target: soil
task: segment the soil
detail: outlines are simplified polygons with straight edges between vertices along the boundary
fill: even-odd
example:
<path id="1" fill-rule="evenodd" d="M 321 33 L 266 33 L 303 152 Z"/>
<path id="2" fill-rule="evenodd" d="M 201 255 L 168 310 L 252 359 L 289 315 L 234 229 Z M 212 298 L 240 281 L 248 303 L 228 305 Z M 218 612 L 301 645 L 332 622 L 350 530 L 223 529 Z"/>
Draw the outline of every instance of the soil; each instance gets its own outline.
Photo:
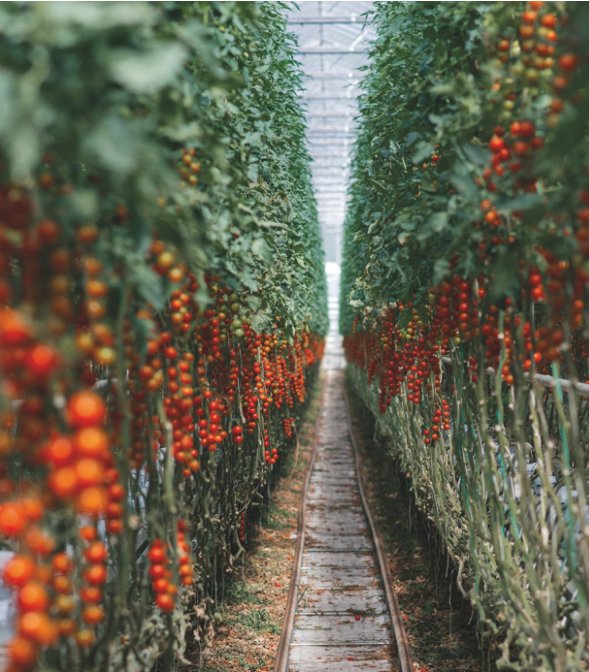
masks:
<path id="1" fill-rule="evenodd" d="M 455 587 L 452 565 L 442 551 L 440 542 L 432 528 L 417 510 L 411 497 L 410 486 L 384 448 L 373 439 L 373 424 L 366 410 L 348 387 L 352 416 L 352 428 L 357 446 L 361 456 L 363 479 L 369 504 L 382 539 L 409 640 L 415 672 L 490 672 L 495 669 L 491 661 L 488 647 L 481 644 L 477 636 L 476 619 L 471 607 Z"/>
<path id="2" fill-rule="evenodd" d="M 284 618 L 294 560 L 297 526 L 297 516 L 304 479 L 313 449 L 316 423 L 320 407 L 320 397 L 323 380 L 317 386 L 299 433 L 299 448 L 287 456 L 281 468 L 282 477 L 274 484 L 268 508 L 263 513 L 260 521 L 248 535 L 247 551 L 243 565 L 241 576 L 226 587 L 224 601 L 220 608 L 222 620 L 216 629 L 216 636 L 211 646 L 203 652 L 195 666 L 201 672 L 242 672 L 246 671 L 269 672 L 273 669 Z"/>

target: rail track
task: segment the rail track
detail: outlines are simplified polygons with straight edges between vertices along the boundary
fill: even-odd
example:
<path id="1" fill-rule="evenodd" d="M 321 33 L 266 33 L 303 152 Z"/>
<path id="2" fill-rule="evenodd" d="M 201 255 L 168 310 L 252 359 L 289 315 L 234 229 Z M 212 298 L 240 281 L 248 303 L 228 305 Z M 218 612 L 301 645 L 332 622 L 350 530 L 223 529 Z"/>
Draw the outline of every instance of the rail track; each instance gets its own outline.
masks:
<path id="1" fill-rule="evenodd" d="M 358 454 L 355 448 L 349 420 L 349 411 L 344 391 L 343 371 L 332 369 L 325 372 L 322 407 L 317 427 L 314 454 L 305 483 L 300 511 L 295 564 L 284 625 L 274 672 L 411 672 L 412 666 L 406 635 L 382 549 L 382 544 L 368 508 L 358 469 Z"/>

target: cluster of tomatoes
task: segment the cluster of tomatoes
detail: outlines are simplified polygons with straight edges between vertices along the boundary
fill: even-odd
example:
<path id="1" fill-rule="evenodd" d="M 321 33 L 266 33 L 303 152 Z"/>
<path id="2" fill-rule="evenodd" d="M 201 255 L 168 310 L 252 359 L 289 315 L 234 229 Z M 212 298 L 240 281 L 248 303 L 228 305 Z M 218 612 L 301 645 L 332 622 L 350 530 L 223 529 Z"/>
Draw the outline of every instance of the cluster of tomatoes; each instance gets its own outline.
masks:
<path id="1" fill-rule="evenodd" d="M 211 302 L 205 309 L 195 301 L 199 283 L 173 248 L 156 239 L 149 248 L 144 264 L 158 279 L 167 298 L 164 310 L 155 310 L 138 291 L 129 292 L 120 304 L 121 271 L 104 252 L 101 228 L 94 224 L 62 225 L 56 220 L 38 217 L 31 192 L 13 185 L 0 188 L 0 519 L 0 537 L 15 553 L 2 570 L 2 581 L 13 590 L 17 618 L 8 651 L 8 670 L 31 670 L 44 648 L 77 648 L 80 656 L 95 643 L 114 601 L 105 587 L 119 572 L 121 537 L 132 539 L 140 526 L 151 540 L 147 566 L 153 602 L 161 612 L 168 614 L 181 607 L 177 595 L 189 595 L 194 579 L 190 525 L 171 515 L 177 529 L 167 531 L 168 521 L 152 511 L 149 517 L 132 503 L 137 486 L 145 476 L 152 488 L 164 489 L 159 470 L 168 447 L 173 457 L 173 478 L 193 478 L 196 489 L 203 455 L 247 450 L 262 458 L 260 468 L 277 463 L 280 447 L 293 438 L 298 405 L 304 402 L 308 384 L 307 370 L 322 358 L 322 339 L 303 332 L 291 343 L 276 330 L 266 334 L 256 333 L 248 322 L 243 296 L 224 288 L 218 275 L 205 278 Z M 48 203 L 72 192 L 70 186 L 60 182 L 49 159 L 39 178 L 39 188 L 47 193 Z M 192 150 L 184 150 L 181 160 L 181 180 L 194 187 L 200 167 Z M 112 214 L 112 228 L 128 226 L 130 213 L 120 204 Z M 183 508 L 179 487 L 174 512 Z"/>
<path id="2" fill-rule="evenodd" d="M 441 404 L 435 408 L 433 415 L 431 427 L 424 427 L 422 431 L 424 443 L 426 445 L 439 440 L 441 431 L 447 432 L 451 430 L 451 413 L 450 404 L 447 399 L 442 399 Z"/>
<path id="3" fill-rule="evenodd" d="M 82 257 L 72 253 L 72 243 L 79 252 L 95 239 L 95 226 L 80 226 L 73 241 L 68 239 L 69 232 L 52 219 L 35 220 L 31 195 L 21 187 L 11 186 L 1 189 L 0 205 L 3 215 L 0 236 L 1 303 L 0 318 L 0 362 L 2 409 L 0 479 L 3 487 L 0 502 L 0 536 L 11 545 L 15 553 L 2 569 L 3 582 L 13 589 L 17 615 L 13 638 L 8 645 L 8 669 L 26 669 L 34 664 L 40 650 L 71 638 L 82 650 L 94 642 L 94 629 L 103 619 L 102 594 L 95 581 L 106 581 L 106 545 L 95 539 L 84 552 L 85 567 L 75 572 L 71 552 L 64 552 L 64 540 L 50 520 L 51 512 L 92 522 L 87 526 L 96 536 L 96 521 L 102 518 L 109 533 L 118 534 L 122 528 L 122 500 L 124 493 L 115 468 L 110 435 L 106 425 L 107 409 L 104 400 L 86 385 L 89 362 L 111 365 L 114 361 L 112 343 L 103 324 L 105 286 L 97 277 L 101 269 L 99 263 L 86 258 L 84 305 L 80 310 L 89 328 L 83 338 L 74 321 L 76 299 L 71 275 L 82 267 Z M 47 169 L 39 180 L 40 189 L 51 189 L 56 184 Z M 72 352 L 71 343 L 85 356 L 83 360 Z"/>
<path id="4" fill-rule="evenodd" d="M 167 546 L 161 538 L 155 538 L 152 543 L 147 555 L 149 563 L 148 573 L 152 583 L 152 589 L 155 596 L 155 603 L 162 612 L 169 613 L 175 609 L 175 601 L 178 590 L 174 577 L 174 571 L 168 552 Z M 184 521 L 179 520 L 177 538 L 178 560 L 178 572 L 180 585 L 191 586 L 193 579 L 193 569 L 188 544 L 186 538 Z"/>
<path id="5" fill-rule="evenodd" d="M 545 135 L 557 124 L 560 113 L 569 105 L 578 104 L 578 98 L 568 93 L 568 87 L 583 58 L 569 46 L 558 47 L 557 16 L 543 2 L 529 2 L 521 18 L 517 39 L 502 37 L 497 41 L 495 54 L 507 75 L 493 83 L 491 102 L 497 109 L 502 124 L 495 127 L 488 143 L 492 159 L 477 181 L 482 193 L 480 204 L 482 219 L 476 224 L 483 234 L 477 248 L 482 271 L 477 277 L 468 279 L 455 275 L 428 290 L 427 303 L 417 312 L 415 306 L 398 304 L 386 307 L 376 316 L 366 318 L 362 327 L 358 319 L 344 341 L 348 360 L 365 369 L 369 380 L 377 379 L 379 383 L 379 409 L 384 413 L 395 395 L 402 394 L 414 404 L 419 404 L 427 385 L 441 386 L 441 357 L 449 355 L 453 347 L 460 347 L 466 371 L 474 383 L 486 368 L 499 369 L 506 384 L 513 384 L 517 376 L 529 371 L 550 372 L 552 364 L 566 365 L 566 353 L 572 349 L 583 355 L 587 350 L 583 333 L 586 288 L 589 278 L 585 267 L 589 252 L 589 192 L 581 191 L 575 198 L 576 220 L 571 222 L 557 213 L 545 213 L 554 221 L 552 233 L 577 239 L 577 254 L 563 258 L 554 251 L 538 247 L 536 251 L 542 262 L 541 267 L 523 261 L 513 270 L 521 279 L 521 294 L 498 303 L 489 300 L 495 278 L 484 270 L 495 246 L 515 243 L 524 217 L 523 212 L 502 212 L 499 202 L 506 197 L 537 192 L 540 178 L 535 171 L 535 157 L 545 144 Z M 535 88 L 535 96 L 548 89 L 553 95 L 542 128 L 517 112 L 528 104 L 530 86 Z M 451 424 L 445 416 L 443 421 L 423 430 L 427 443 L 440 438 L 439 428 Z M 479 357 L 478 341 L 485 357 Z"/>

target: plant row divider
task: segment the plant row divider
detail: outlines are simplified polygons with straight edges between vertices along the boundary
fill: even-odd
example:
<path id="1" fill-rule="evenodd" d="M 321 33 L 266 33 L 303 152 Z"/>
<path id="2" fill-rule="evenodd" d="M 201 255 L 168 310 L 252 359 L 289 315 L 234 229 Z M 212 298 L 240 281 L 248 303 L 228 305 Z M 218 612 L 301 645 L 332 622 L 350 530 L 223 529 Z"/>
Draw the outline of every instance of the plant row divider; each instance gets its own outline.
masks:
<path id="1" fill-rule="evenodd" d="M 589 384 L 569 380 L 539 373 L 531 374 L 525 371 L 524 376 L 525 380 L 530 383 L 534 381 L 545 387 L 550 388 L 555 390 L 560 388 L 563 392 L 569 394 L 572 390 L 582 397 L 589 397 Z M 444 356 L 439 359 L 446 367 L 451 367 L 453 363 L 450 357 Z M 494 376 L 496 373 L 495 369 L 491 367 L 484 369 L 489 376 Z"/>

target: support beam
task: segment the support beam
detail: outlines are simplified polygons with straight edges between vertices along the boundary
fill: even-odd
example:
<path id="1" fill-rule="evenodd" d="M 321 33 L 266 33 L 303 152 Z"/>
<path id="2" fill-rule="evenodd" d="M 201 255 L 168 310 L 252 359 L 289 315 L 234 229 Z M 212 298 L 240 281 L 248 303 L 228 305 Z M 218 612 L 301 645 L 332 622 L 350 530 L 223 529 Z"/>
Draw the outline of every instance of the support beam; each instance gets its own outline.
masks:
<path id="1" fill-rule="evenodd" d="M 357 98 L 354 96 L 315 96 L 302 96 L 302 99 L 306 101 L 345 101 L 356 102 Z"/>
<path id="2" fill-rule="evenodd" d="M 315 113 L 311 112 L 306 114 L 307 119 L 346 119 L 352 122 L 354 121 L 355 114 L 333 114 L 330 112 L 319 112 Z M 316 126 L 315 128 L 319 131 L 323 130 L 323 126 Z M 329 131 L 329 126 L 324 129 Z"/>
<path id="3" fill-rule="evenodd" d="M 313 180 L 313 185 L 318 188 L 322 188 L 335 187 L 342 188 L 347 182 L 348 175 L 342 175 L 340 179 L 331 179 L 327 176 L 326 179 L 318 180 L 315 176 Z"/>
<path id="4" fill-rule="evenodd" d="M 330 178 L 328 174 L 326 177 L 321 179 L 317 179 L 317 177 L 313 177 L 313 185 L 317 187 L 340 187 L 344 185 L 347 181 L 347 175 L 340 175 L 340 179 Z"/>
<path id="5" fill-rule="evenodd" d="M 348 55 L 354 55 L 363 56 L 368 54 L 368 49 L 347 49 L 327 46 L 325 47 L 320 46 L 318 47 L 310 47 L 299 49 L 297 52 L 298 55 L 333 55 L 337 56 Z"/>
<path id="6" fill-rule="evenodd" d="M 290 18 L 288 21 L 288 25 L 308 25 L 351 24 L 359 25 L 364 24 L 364 20 L 363 15 L 358 15 L 352 14 L 349 16 L 326 16 Z"/>
<path id="7" fill-rule="evenodd" d="M 344 151 L 339 153 L 317 153 L 312 157 L 313 165 L 321 165 L 317 163 L 320 160 L 328 160 L 332 159 L 349 160 L 350 156 L 348 152 Z"/>
<path id="8" fill-rule="evenodd" d="M 331 80 L 345 80 L 347 84 L 356 85 L 361 81 L 362 77 L 357 73 L 352 70 L 346 70 L 333 73 L 321 72 L 315 73 L 312 75 L 307 75 L 306 79 L 312 82 Z"/>

